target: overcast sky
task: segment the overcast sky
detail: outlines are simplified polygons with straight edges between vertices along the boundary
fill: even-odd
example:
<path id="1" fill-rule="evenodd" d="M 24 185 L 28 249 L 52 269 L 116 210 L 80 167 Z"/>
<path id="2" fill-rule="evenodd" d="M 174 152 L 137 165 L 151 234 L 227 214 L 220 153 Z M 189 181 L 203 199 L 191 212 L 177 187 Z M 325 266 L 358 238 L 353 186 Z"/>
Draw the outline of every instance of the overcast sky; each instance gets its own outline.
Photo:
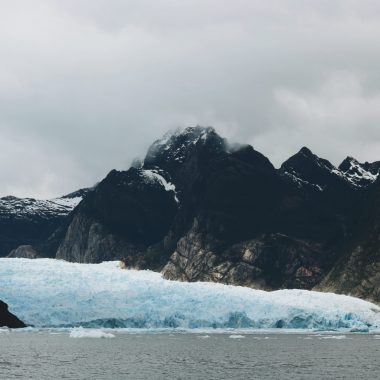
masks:
<path id="1" fill-rule="evenodd" d="M 148 145 L 167 130 L 179 126 L 199 125 L 213 126 L 223 135 L 239 142 L 248 142 L 271 159 L 276 166 L 306 144 L 317 154 L 338 164 L 349 154 L 362 161 L 380 160 L 380 2 L 363 0 L 325 1 L 260 0 L 0 0 L 0 194 L 49 198 L 91 185 L 103 178 L 111 168 L 127 169 L 134 157 L 143 156 Z"/>

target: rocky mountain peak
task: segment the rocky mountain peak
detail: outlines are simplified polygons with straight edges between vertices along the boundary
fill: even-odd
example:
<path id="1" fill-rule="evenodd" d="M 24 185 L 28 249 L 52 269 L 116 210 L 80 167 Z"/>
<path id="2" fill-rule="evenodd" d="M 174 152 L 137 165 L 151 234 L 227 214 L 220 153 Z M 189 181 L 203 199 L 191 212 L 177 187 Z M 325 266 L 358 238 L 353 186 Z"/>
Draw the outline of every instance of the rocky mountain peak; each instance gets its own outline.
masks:
<path id="1" fill-rule="evenodd" d="M 335 169 L 336 169 L 328 160 L 321 158 L 312 152 L 309 148 L 305 147 L 302 147 L 299 152 L 284 163 L 286 165 L 305 165 L 306 162 L 311 163 L 315 166 L 319 167 L 323 170 L 327 170 L 331 171 Z"/>
<path id="2" fill-rule="evenodd" d="M 340 171 L 346 172 L 350 169 L 352 165 L 356 165 L 360 163 L 353 157 L 349 156 L 347 156 L 338 167 Z"/>
<path id="3" fill-rule="evenodd" d="M 317 158 L 317 156 L 313 154 L 313 153 L 309 148 L 304 146 L 305 147 L 302 147 L 298 153 L 300 155 L 302 155 L 309 158 L 314 159 L 312 158 Z"/>
<path id="4" fill-rule="evenodd" d="M 306 186 L 311 187 L 322 192 L 327 187 L 338 185 L 342 185 L 346 180 L 341 171 L 339 170 L 327 160 L 319 157 L 306 147 L 302 147 L 300 151 L 291 157 L 281 165 L 280 171 L 292 181 L 300 188 Z"/>
<path id="5" fill-rule="evenodd" d="M 171 165 L 182 164 L 189 158 L 198 152 L 207 149 L 216 151 L 225 150 L 225 141 L 216 132 L 213 127 L 203 127 L 197 126 L 183 129 L 179 129 L 165 134 L 161 139 L 155 141 L 149 148 L 144 161 L 144 166 L 155 166 L 162 167 L 164 170 L 167 163 L 171 163 Z"/>
<path id="6" fill-rule="evenodd" d="M 365 187 L 375 182 L 379 176 L 380 170 L 380 162 L 368 163 L 370 162 L 361 163 L 353 157 L 348 156 L 339 166 L 339 169 L 344 175 L 350 183 L 357 187 Z"/>

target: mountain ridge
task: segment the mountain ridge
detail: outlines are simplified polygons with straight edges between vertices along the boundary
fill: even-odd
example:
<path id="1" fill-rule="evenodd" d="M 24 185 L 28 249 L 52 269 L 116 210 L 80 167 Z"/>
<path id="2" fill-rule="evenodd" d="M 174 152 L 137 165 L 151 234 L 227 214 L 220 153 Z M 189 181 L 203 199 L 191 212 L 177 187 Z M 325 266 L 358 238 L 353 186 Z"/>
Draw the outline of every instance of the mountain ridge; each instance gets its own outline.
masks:
<path id="1" fill-rule="evenodd" d="M 379 303 L 380 293 L 376 284 L 372 289 L 358 285 L 371 270 L 363 270 L 361 275 L 353 276 L 354 266 L 347 266 L 345 276 L 350 275 L 357 282 L 343 281 L 339 268 L 345 265 L 358 246 L 365 243 L 368 251 L 378 252 L 377 232 L 366 221 L 367 215 L 372 215 L 369 199 L 377 202 L 378 162 L 361 164 L 349 157 L 337 168 L 328 161 L 317 156 L 305 146 L 276 169 L 267 158 L 249 145 L 237 145 L 233 147 L 211 127 L 191 127 L 166 135 L 152 144 L 143 160 L 137 161 L 126 171 L 112 171 L 67 214 L 60 225 L 40 246 L 59 259 L 81 262 L 96 262 L 124 258 L 130 267 L 160 271 L 165 278 L 186 281 L 214 281 L 272 290 L 286 288 L 311 289 L 318 286 L 320 290 L 334 288 L 337 292 L 350 293 Z M 367 266 L 377 265 L 376 253 L 367 256 L 361 252 L 360 257 L 367 261 Z M 31 245 L 40 254 L 38 246 Z"/>

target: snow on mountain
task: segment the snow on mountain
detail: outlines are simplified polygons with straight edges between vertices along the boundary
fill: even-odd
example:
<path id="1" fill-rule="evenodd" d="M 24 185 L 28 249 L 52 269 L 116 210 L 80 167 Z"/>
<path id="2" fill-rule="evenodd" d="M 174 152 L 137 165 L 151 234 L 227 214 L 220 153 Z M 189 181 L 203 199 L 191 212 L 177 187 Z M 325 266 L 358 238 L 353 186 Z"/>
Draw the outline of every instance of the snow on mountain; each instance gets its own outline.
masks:
<path id="1" fill-rule="evenodd" d="M 298 153 L 283 163 L 281 170 L 284 175 L 296 184 L 298 188 L 309 186 L 322 191 L 328 186 L 334 185 L 339 182 L 344 182 L 350 186 L 356 187 L 365 187 L 375 182 L 379 175 L 380 169 L 380 162 L 362 164 L 351 157 L 347 157 L 338 168 L 333 165 L 328 161 L 319 157 L 311 152 L 308 148 L 303 147 Z"/>
<path id="2" fill-rule="evenodd" d="M 174 198 L 177 203 L 179 203 L 178 196 L 177 198 L 176 188 L 174 184 L 169 182 L 160 174 L 158 170 L 152 170 L 144 169 L 146 170 L 142 170 L 142 173 L 148 181 L 155 183 L 159 183 L 162 187 L 163 186 L 166 191 L 172 191 L 174 194 Z"/>
<path id="3" fill-rule="evenodd" d="M 380 170 L 380 162 L 368 163 L 360 163 L 355 159 L 351 157 L 348 157 L 340 164 L 339 169 L 343 174 L 348 181 L 355 186 L 360 187 L 365 187 L 371 184 L 376 181 L 379 176 Z"/>
<path id="4" fill-rule="evenodd" d="M 333 165 L 328 161 L 319 157 L 311 152 L 308 148 L 303 147 L 300 151 L 282 164 L 280 171 L 288 178 L 297 185 L 298 188 L 309 187 L 313 188 L 319 191 L 323 191 L 328 187 L 337 182 L 345 181 L 343 174 Z"/>
<path id="5" fill-rule="evenodd" d="M 71 211 L 73 209 L 78 205 L 83 198 L 84 197 L 79 196 L 78 197 L 68 198 L 63 197 L 59 198 L 56 198 L 49 201 L 50 202 L 54 203 L 54 204 L 62 206 Z"/>
<path id="6" fill-rule="evenodd" d="M 9 217 L 19 219 L 23 219 L 31 217 L 37 217 L 48 218 L 52 215 L 66 215 L 72 211 L 79 203 L 87 192 L 87 188 L 80 191 L 64 196 L 48 200 L 40 200 L 32 198 L 20 198 L 12 196 L 8 196 L 0 198 L 0 217 Z"/>
<path id="7" fill-rule="evenodd" d="M 185 129 L 179 129 L 166 133 L 163 137 L 152 144 L 147 153 L 144 163 L 149 165 L 149 164 L 154 163 L 163 159 L 167 162 L 172 162 L 180 165 L 199 143 L 206 143 L 208 139 L 218 136 L 213 127 L 202 128 L 204 127 L 189 127 Z"/>
<path id="8" fill-rule="evenodd" d="M 312 183 L 309 182 L 304 179 L 302 179 L 298 173 L 293 170 L 288 170 L 290 171 L 285 170 L 283 174 L 286 176 L 297 185 L 298 188 L 301 188 L 305 186 L 310 186 L 318 190 L 319 191 L 323 191 L 323 189 L 320 185 Z"/>
<path id="9" fill-rule="evenodd" d="M 68 201 L 66 205 L 65 202 L 60 203 L 62 198 L 51 200 L 37 200 L 33 198 L 19 198 L 11 196 L 7 196 L 0 198 L 0 211 L 3 217 L 6 216 L 17 218 L 25 218 L 38 216 L 41 217 L 48 217 L 52 214 L 57 215 L 67 215 L 75 206 Z"/>
<path id="10" fill-rule="evenodd" d="M 349 329 L 366 330 L 380 327 L 380 308 L 374 304 L 347 296 L 301 290 L 284 290 L 268 292 L 248 288 L 210 283 L 186 283 L 164 280 L 159 273 L 120 269 L 117 262 L 106 262 L 99 264 L 82 264 L 46 259 L 29 260 L 25 259 L 4 259 L 0 260 L 0 298 L 9 304 L 10 310 L 18 315 L 24 321 L 37 327 L 69 326 L 98 327 L 161 328 L 294 328 L 317 329 Z"/>

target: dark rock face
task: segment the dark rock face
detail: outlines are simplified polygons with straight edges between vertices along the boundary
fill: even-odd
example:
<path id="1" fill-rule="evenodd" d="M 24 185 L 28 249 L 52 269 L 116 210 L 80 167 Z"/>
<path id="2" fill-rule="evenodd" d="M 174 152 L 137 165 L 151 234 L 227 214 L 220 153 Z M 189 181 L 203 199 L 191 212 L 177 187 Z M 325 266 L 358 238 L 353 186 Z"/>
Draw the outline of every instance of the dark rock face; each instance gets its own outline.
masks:
<path id="1" fill-rule="evenodd" d="M 8 311 L 8 305 L 4 302 L 0 300 L 0 327 L 17 328 L 22 328 L 26 327 L 26 325 L 14 315 Z"/>
<path id="2" fill-rule="evenodd" d="M 9 255 L 6 257 L 11 258 L 20 258 L 35 259 L 40 257 L 31 245 L 23 245 L 11 251 Z"/>
<path id="3" fill-rule="evenodd" d="M 80 205 L 73 213 L 71 223 L 67 230 L 66 235 L 57 252 L 57 258 L 81 262 L 98 262 L 123 257 L 134 256 L 133 262 L 138 266 L 146 260 L 145 256 L 153 263 L 156 259 L 152 254 L 147 256 L 147 251 L 153 253 L 155 244 L 162 242 L 173 222 L 178 207 L 174 191 L 165 189 L 165 185 L 171 187 L 158 170 L 154 171 L 132 168 L 126 172 L 112 171 Z M 158 257 L 159 261 L 165 259 Z"/>
<path id="4" fill-rule="evenodd" d="M 307 148 L 304 147 L 297 153 L 282 164 L 281 169 L 282 173 L 292 178 L 297 183 L 299 187 L 306 186 L 322 191 L 328 188 L 339 188 L 347 186 L 347 180 L 329 161 L 320 158 L 314 154 Z"/>
<path id="5" fill-rule="evenodd" d="M 208 245 L 207 237 L 193 230 L 178 242 L 176 250 L 162 272 L 167 279 L 179 279 L 183 281 L 209 281 L 222 282 L 228 284 L 236 284 L 270 290 L 281 288 L 294 288 L 309 289 L 319 282 L 323 268 L 318 259 L 321 255 L 321 247 L 304 241 L 292 239 L 284 235 L 276 234 L 263 235 L 256 239 L 235 244 L 220 253 Z"/>
<path id="6" fill-rule="evenodd" d="M 348 294 L 380 303 L 380 216 L 379 212 L 380 208 L 380 179 L 362 195 L 366 202 L 362 202 L 363 210 L 359 217 L 357 234 L 347 244 L 342 255 L 328 274 L 318 286 L 317 290 L 330 291 L 338 293 Z"/>
<path id="7" fill-rule="evenodd" d="M 379 173 L 380 163 L 362 164 L 349 157 L 338 168 L 304 148 L 285 162 L 280 169 L 275 169 L 268 159 L 248 145 L 231 146 L 211 128 L 194 127 L 168 134 L 151 145 L 144 160 L 135 162 L 128 171 L 113 171 L 90 192 L 86 194 L 82 202 L 62 220 L 49 238 L 39 242 L 37 252 L 56 253 L 56 258 L 79 262 L 96 262 L 124 258 L 128 266 L 159 271 L 168 279 L 188 281 L 213 281 L 268 289 L 291 288 L 332 290 L 379 301 L 378 275 L 380 222 L 377 215 L 380 208 Z"/>

